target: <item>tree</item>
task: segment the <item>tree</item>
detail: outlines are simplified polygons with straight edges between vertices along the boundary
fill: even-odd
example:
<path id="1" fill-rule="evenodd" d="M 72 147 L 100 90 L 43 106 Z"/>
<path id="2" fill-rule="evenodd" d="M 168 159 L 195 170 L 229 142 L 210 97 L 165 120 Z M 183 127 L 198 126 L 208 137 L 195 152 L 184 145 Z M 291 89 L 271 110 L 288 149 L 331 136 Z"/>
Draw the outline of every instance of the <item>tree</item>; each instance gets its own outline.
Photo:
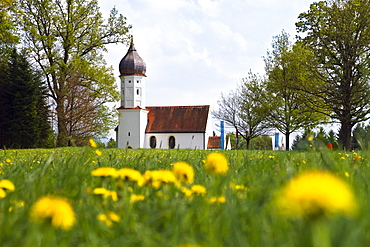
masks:
<path id="1" fill-rule="evenodd" d="M 107 132 L 116 125 L 115 121 L 111 121 L 110 115 L 107 115 L 107 110 L 104 104 L 106 102 L 100 96 L 98 87 L 94 91 L 89 84 L 80 74 L 76 73 L 68 76 L 68 82 L 65 90 L 69 92 L 65 100 L 66 123 L 68 139 L 68 145 L 78 146 L 82 146 L 86 144 L 88 140 L 96 136 L 101 136 L 106 132 Z"/>
<path id="2" fill-rule="evenodd" d="M 264 88 L 265 88 L 264 81 L 258 76 L 250 72 L 248 77 L 242 80 L 243 82 L 236 91 L 231 91 L 228 96 L 221 95 L 221 99 L 218 101 L 219 109 L 211 112 L 214 117 L 225 121 L 225 124 L 236 129 L 241 137 L 246 140 L 246 146 L 249 150 L 251 140 L 266 133 L 269 129 L 266 120 L 266 115 L 269 109 L 266 107 L 268 98 L 266 96 Z"/>
<path id="3" fill-rule="evenodd" d="M 370 125 L 365 126 L 365 124 L 357 124 L 353 132 L 353 137 L 354 135 L 353 142 L 353 148 L 354 150 L 359 149 L 366 150 L 370 150 Z"/>
<path id="4" fill-rule="evenodd" d="M 340 122 L 339 141 L 342 147 L 346 150 L 350 150 L 351 146 L 351 134 L 353 126 L 357 123 L 365 121 L 369 118 L 370 109 L 369 105 L 370 99 L 369 87 L 370 47 L 370 4 L 369 0 L 332 0 L 327 2 L 322 1 L 311 5 L 309 11 L 299 15 L 299 21 L 296 25 L 298 32 L 303 33 L 301 40 L 309 46 L 317 59 L 318 65 L 316 69 L 316 77 L 321 83 L 309 87 L 302 84 L 301 89 L 311 95 L 307 99 L 312 99 L 313 103 L 319 107 L 316 108 L 327 108 L 327 115 Z"/>
<path id="5" fill-rule="evenodd" d="M 0 108 L 2 109 L 1 113 L 0 132 L 0 145 L 15 148 L 24 148 L 47 147 L 52 146 L 51 129 L 48 112 L 48 107 L 43 93 L 44 89 L 40 78 L 31 68 L 24 54 L 19 55 L 14 48 L 4 72 L 0 89 L 2 98 Z"/>
<path id="6" fill-rule="evenodd" d="M 306 49 L 298 43 L 293 46 L 289 39 L 289 35 L 282 30 L 282 34 L 275 37 L 272 46 L 272 52 L 268 52 L 265 58 L 265 68 L 268 78 L 267 88 L 270 100 L 269 105 L 270 109 L 268 119 L 273 127 L 279 130 L 285 137 L 286 146 L 288 147 L 290 142 L 290 135 L 294 132 L 299 130 L 317 125 L 320 121 L 324 119 L 324 115 L 313 110 L 304 99 L 301 91 L 295 89 L 297 84 L 302 84 L 309 76 L 309 72 L 306 65 L 302 62 L 308 55 Z"/>
<path id="7" fill-rule="evenodd" d="M 29 53 L 41 70 L 48 86 L 48 94 L 54 102 L 57 120 L 57 128 L 58 132 L 57 141 L 57 146 L 66 146 L 71 137 L 68 131 L 68 121 L 72 121 L 66 108 L 72 95 L 68 90 L 70 89 L 71 77 L 77 73 L 79 77 L 83 79 L 87 91 L 94 91 L 100 99 L 99 103 L 113 102 L 119 100 L 119 93 L 116 88 L 112 68 L 107 66 L 102 54 L 108 44 L 128 41 L 128 31 L 130 27 L 123 16 L 118 14 L 117 9 L 112 9 L 107 22 L 105 22 L 99 10 L 97 0 L 60 0 L 56 1 L 50 0 L 20 0 L 20 7 L 23 13 L 18 17 L 23 19 L 20 26 L 22 30 L 24 44 L 28 49 Z M 99 111 L 102 115 L 96 116 L 98 121 L 105 121 L 108 115 L 112 118 L 116 115 L 101 107 Z M 84 109 L 75 109 L 76 113 Z"/>
<path id="8" fill-rule="evenodd" d="M 18 38 L 16 34 L 16 30 L 12 20 L 12 14 L 15 10 L 12 0 L 0 0 L 0 49 L 3 49 L 10 45 L 12 45 L 18 41 Z"/>

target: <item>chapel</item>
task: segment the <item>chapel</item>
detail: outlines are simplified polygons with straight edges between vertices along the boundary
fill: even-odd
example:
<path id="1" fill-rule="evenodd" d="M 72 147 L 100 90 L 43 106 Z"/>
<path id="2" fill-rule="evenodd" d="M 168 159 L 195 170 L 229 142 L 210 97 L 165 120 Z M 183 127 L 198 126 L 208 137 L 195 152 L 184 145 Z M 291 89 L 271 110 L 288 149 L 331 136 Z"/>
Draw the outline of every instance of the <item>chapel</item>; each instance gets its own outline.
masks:
<path id="1" fill-rule="evenodd" d="M 218 149 L 217 145 L 209 145 L 209 139 L 214 139 L 215 137 L 209 138 L 212 134 L 210 119 L 209 105 L 173 106 L 146 106 L 146 91 L 145 87 L 146 69 L 146 65 L 143 59 L 139 55 L 132 40 L 130 46 L 126 54 L 119 63 L 121 94 L 121 106 L 117 109 L 119 113 L 119 124 L 116 130 L 116 140 L 118 148 L 141 148 L 174 149 L 208 149 L 206 148 Z"/>

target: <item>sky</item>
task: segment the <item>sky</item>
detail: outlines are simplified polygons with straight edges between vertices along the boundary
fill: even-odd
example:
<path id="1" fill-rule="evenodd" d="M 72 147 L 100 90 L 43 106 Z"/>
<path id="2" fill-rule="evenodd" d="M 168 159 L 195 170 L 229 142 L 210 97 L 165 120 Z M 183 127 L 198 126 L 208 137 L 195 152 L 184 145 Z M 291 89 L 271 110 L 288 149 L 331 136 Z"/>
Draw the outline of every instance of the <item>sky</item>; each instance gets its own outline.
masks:
<path id="1" fill-rule="evenodd" d="M 132 25 L 131 33 L 134 38 L 135 48 L 146 64 L 147 69 L 145 81 L 146 85 L 146 101 L 148 106 L 210 105 L 211 110 L 217 110 L 221 93 L 228 94 L 231 90 L 235 90 L 242 79 L 247 77 L 249 71 L 255 73 L 264 74 L 264 62 L 263 58 L 271 48 L 273 37 L 281 34 L 284 29 L 293 39 L 296 34 L 295 27 L 299 14 L 308 11 L 313 0 L 122 0 L 118 1 L 110 0 L 101 0 L 99 4 L 103 13 L 107 18 L 110 10 L 115 6 L 119 13 L 127 18 L 127 23 Z M 127 52 L 128 47 L 124 44 L 108 45 L 108 51 L 105 55 L 106 62 L 113 67 L 119 86 L 119 77 L 118 64 Z"/>

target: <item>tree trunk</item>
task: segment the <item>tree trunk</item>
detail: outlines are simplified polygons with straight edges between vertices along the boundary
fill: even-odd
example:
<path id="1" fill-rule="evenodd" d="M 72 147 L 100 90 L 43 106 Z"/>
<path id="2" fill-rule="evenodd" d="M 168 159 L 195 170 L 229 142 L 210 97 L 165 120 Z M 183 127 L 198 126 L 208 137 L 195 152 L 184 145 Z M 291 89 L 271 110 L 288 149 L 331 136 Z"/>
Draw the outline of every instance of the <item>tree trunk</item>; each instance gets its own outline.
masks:
<path id="1" fill-rule="evenodd" d="M 343 149 L 343 150 L 350 151 L 351 149 L 351 140 L 352 142 L 351 135 L 352 125 L 350 121 L 346 120 L 342 121 L 341 122 L 341 127 L 339 133 L 339 143 Z"/>
<path id="2" fill-rule="evenodd" d="M 247 138 L 246 141 L 246 149 L 249 150 L 250 148 L 250 143 L 251 139 Z"/>
<path id="3" fill-rule="evenodd" d="M 67 131 L 66 124 L 65 113 L 65 109 L 63 100 L 59 100 L 57 103 L 56 111 L 57 113 L 57 123 L 58 129 L 57 142 L 57 146 L 59 147 L 63 147 L 68 145 Z"/>
<path id="4" fill-rule="evenodd" d="M 289 150 L 290 135 L 291 133 L 287 131 L 285 135 L 285 149 L 288 150 Z"/>

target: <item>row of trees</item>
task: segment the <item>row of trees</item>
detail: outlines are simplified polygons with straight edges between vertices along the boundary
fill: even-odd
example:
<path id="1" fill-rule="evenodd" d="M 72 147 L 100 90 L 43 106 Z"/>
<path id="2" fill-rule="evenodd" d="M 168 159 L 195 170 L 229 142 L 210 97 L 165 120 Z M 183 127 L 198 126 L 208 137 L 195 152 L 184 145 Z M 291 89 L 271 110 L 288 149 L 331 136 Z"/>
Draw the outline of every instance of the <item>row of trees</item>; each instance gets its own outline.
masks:
<path id="1" fill-rule="evenodd" d="M 0 122 L 1 127 L 0 146 L 27 147 L 42 146 L 43 141 L 31 144 L 19 143 L 18 139 L 23 137 L 17 130 L 21 129 L 29 132 L 47 134 L 51 128 L 46 126 L 55 126 L 50 133 L 56 132 L 56 146 L 83 145 L 88 138 L 104 136 L 116 124 L 114 109 L 106 108 L 106 102 L 116 102 L 119 98 L 112 67 L 107 65 L 103 57 L 107 44 L 124 43 L 129 41 L 129 30 L 131 26 L 126 23 L 125 17 L 119 14 L 115 8 L 111 10 L 109 18 L 105 20 L 100 12 L 97 0 L 0 0 L 0 51 L 2 55 L 0 67 L 0 92 L 6 95 L 6 99 L 0 101 L 0 107 L 1 111 Z M 21 91 L 26 84 L 37 91 Z M 30 99 L 30 94 L 39 99 Z M 23 107 L 22 112 L 17 108 L 19 105 Z M 38 116 L 38 112 L 42 112 L 43 117 Z"/>
<path id="2" fill-rule="evenodd" d="M 214 117 L 222 119 L 231 126 L 235 128 L 247 142 L 247 147 L 250 140 L 267 132 L 272 128 L 276 128 L 285 135 L 287 145 L 291 133 L 300 129 L 308 129 L 318 125 L 334 121 L 340 123 L 339 138 L 339 145 L 346 150 L 351 150 L 352 130 L 355 125 L 369 119 L 370 107 L 370 90 L 369 86 L 370 62 L 370 0 L 328 0 L 311 4 L 310 9 L 306 12 L 299 15 L 296 25 L 298 33 L 301 34 L 294 43 L 289 40 L 289 35 L 283 31 L 281 35 L 275 37 L 272 44 L 272 51 L 268 52 L 265 58 L 265 76 L 254 75 L 251 71 L 248 76 L 237 89 L 226 96 L 222 95 L 219 101 L 219 110 L 213 112 Z"/>

